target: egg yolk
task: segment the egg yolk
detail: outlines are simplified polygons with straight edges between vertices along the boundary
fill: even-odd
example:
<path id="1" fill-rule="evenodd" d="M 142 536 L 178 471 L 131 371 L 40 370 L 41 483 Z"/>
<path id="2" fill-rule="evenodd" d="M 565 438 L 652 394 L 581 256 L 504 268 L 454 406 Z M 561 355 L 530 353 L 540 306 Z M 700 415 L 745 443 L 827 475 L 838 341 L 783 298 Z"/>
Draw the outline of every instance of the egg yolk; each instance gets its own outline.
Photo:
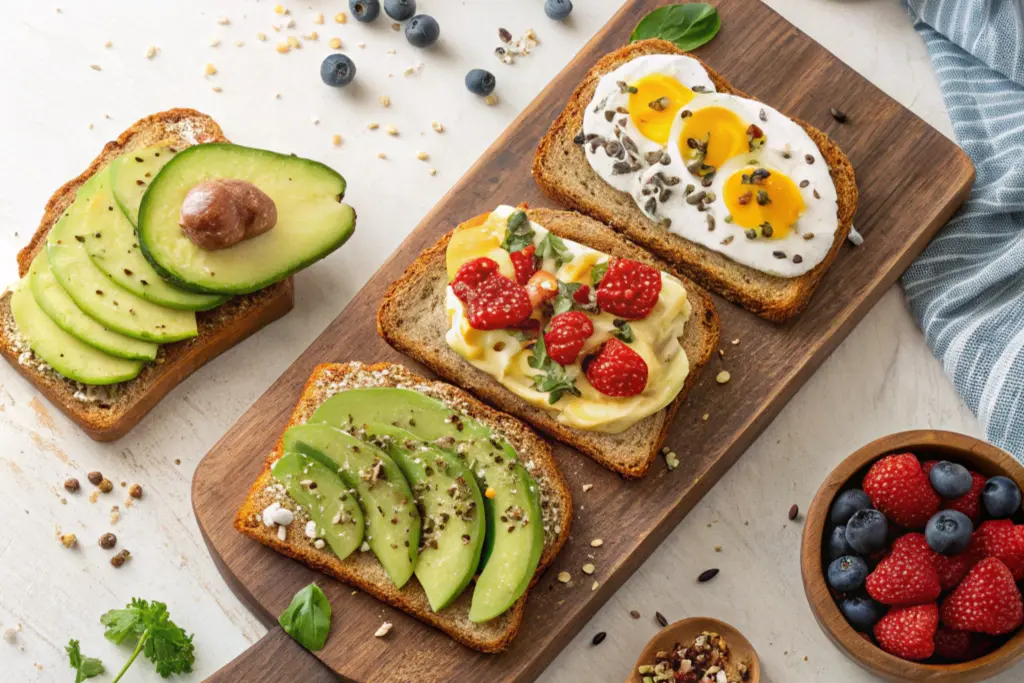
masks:
<path id="1" fill-rule="evenodd" d="M 667 144 L 676 113 L 694 97 L 694 92 L 671 77 L 661 74 L 650 74 L 631 84 L 637 91 L 630 94 L 628 105 L 631 120 L 644 137 L 656 143 L 663 145 Z"/>
<path id="2" fill-rule="evenodd" d="M 731 110 L 721 107 L 706 107 L 695 111 L 686 119 L 678 142 L 680 151 L 684 159 L 688 162 L 698 159 L 703 150 L 693 145 L 706 143 L 706 153 L 703 158 L 703 164 L 718 169 L 727 161 L 736 155 L 748 153 L 750 149 L 747 133 L 748 126 Z"/>
<path id="3" fill-rule="evenodd" d="M 786 236 L 805 210 L 806 206 L 798 187 L 791 179 L 780 172 L 754 167 L 748 167 L 736 172 L 727 179 L 723 186 L 724 201 L 734 225 L 747 229 L 760 228 L 759 235 L 771 239 L 779 239 Z"/>

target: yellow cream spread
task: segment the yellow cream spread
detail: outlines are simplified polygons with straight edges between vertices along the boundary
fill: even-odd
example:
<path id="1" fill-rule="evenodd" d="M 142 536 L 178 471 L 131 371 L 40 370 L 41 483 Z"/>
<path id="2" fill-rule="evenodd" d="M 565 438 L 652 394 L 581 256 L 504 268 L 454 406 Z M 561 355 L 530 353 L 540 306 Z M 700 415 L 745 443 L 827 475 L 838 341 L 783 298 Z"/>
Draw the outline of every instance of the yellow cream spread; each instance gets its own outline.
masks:
<path id="1" fill-rule="evenodd" d="M 549 412 L 560 422 L 575 428 L 616 434 L 668 405 L 680 393 L 689 371 L 688 359 L 679 342 L 692 311 L 682 281 L 662 271 L 662 288 L 656 305 L 645 319 L 629 321 L 635 339 L 629 344 L 648 364 L 648 383 L 641 394 L 625 398 L 611 397 L 599 393 L 588 381 L 579 363 L 612 336 L 614 316 L 608 313 L 588 314 L 595 328 L 575 363 L 565 367 L 566 374 L 574 378 L 581 396 L 566 393 L 554 404 L 549 403 L 549 395 L 534 388 L 533 376 L 539 373 L 528 364 L 533 342 L 514 330 L 478 330 L 469 326 L 462 303 L 448 286 L 446 296 L 446 308 L 449 325 L 446 340 L 450 347 L 477 368 L 489 374 L 511 391 L 533 405 Z M 446 254 L 449 279 L 468 261 L 484 256 L 496 260 L 502 273 L 514 279 L 514 269 L 507 253 L 501 248 L 508 218 L 516 209 L 501 205 L 482 222 L 464 226 L 453 234 Z M 568 240 L 563 240 L 572 258 L 558 269 L 554 257 L 543 258 L 539 268 L 554 273 L 561 282 L 591 284 L 591 267 L 611 260 L 610 256 Z M 531 221 L 536 246 L 549 232 Z M 538 308 L 533 317 L 543 316 Z M 541 319 L 542 330 L 548 319 Z"/>

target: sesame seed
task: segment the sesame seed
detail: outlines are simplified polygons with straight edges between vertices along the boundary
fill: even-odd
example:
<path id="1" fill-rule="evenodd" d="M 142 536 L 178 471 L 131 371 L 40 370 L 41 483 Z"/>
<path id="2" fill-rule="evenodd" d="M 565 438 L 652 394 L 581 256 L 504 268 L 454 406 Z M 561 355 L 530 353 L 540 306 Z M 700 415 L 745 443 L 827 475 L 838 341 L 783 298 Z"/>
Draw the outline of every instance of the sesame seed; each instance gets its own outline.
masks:
<path id="1" fill-rule="evenodd" d="M 592 548 L 593 547 L 596 548 L 603 546 L 603 540 L 599 538 L 597 538 L 592 540 L 590 544 Z"/>
<path id="2" fill-rule="evenodd" d="M 245 43 L 241 40 L 236 40 L 233 44 L 237 47 L 243 47 Z"/>
<path id="3" fill-rule="evenodd" d="M 314 125 L 318 125 L 320 121 L 318 117 L 312 115 L 311 119 L 311 123 Z"/>
<path id="4" fill-rule="evenodd" d="M 709 413 L 704 413 L 702 416 L 702 421 L 707 421 L 709 418 Z"/>
<path id="5" fill-rule="evenodd" d="M 596 591 L 599 586 L 599 582 L 595 580 L 592 584 L 591 589 L 592 591 Z"/>
<path id="6" fill-rule="evenodd" d="M 90 68 L 95 71 L 100 71 L 102 70 L 100 66 L 96 64 L 92 64 L 91 63 Z"/>
<path id="7" fill-rule="evenodd" d="M 591 575 L 596 571 L 595 565 L 591 563 L 587 563 L 582 566 L 582 570 L 586 575 Z"/>
<path id="8" fill-rule="evenodd" d="M 571 580 L 571 576 L 569 572 L 563 571 L 557 575 L 557 580 L 562 583 L 567 583 Z"/>
<path id="9" fill-rule="evenodd" d="M 594 484 L 584 484 L 581 489 L 585 492 L 587 492 L 593 489 Z"/>

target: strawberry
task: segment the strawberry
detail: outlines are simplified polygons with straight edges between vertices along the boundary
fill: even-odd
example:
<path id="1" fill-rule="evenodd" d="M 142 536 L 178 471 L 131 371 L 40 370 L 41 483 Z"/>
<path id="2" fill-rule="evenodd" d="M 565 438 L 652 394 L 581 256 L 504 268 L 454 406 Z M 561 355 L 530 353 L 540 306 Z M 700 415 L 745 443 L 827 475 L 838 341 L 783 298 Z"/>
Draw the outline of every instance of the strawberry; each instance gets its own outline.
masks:
<path id="1" fill-rule="evenodd" d="M 874 625 L 874 634 L 880 647 L 887 652 L 907 660 L 918 661 L 929 658 L 935 650 L 935 638 L 939 620 L 938 609 L 935 603 L 921 605 L 893 608 Z"/>
<path id="2" fill-rule="evenodd" d="M 465 305 L 467 318 L 471 327 L 481 330 L 501 329 L 519 324 L 531 316 L 532 308 L 525 288 L 500 274 L 497 263 L 490 259 L 483 257 L 465 263 L 459 270 L 452 282 L 453 293 Z"/>
<path id="3" fill-rule="evenodd" d="M 984 556 L 979 536 L 976 531 L 970 543 L 963 552 L 952 556 L 945 556 L 935 553 L 933 558 L 939 577 L 940 585 L 943 591 L 949 590 L 958 585 L 967 574 Z"/>
<path id="4" fill-rule="evenodd" d="M 655 305 L 659 297 L 662 285 L 660 272 L 651 266 L 627 259 L 620 258 L 613 261 L 598 286 L 597 295 L 598 306 L 603 310 L 625 319 L 641 319 L 647 316 Z"/>
<path id="5" fill-rule="evenodd" d="M 590 303 L 590 296 L 591 290 L 589 285 L 582 284 L 573 295 L 573 299 L 580 305 L 586 305 Z"/>
<path id="6" fill-rule="evenodd" d="M 995 557 L 1000 559 L 1008 568 L 1016 581 L 1024 580 L 1024 525 L 1014 525 L 1011 520 L 992 520 L 982 524 L 976 533 L 980 538 L 980 543 L 985 557 Z"/>
<path id="7" fill-rule="evenodd" d="M 973 658 L 974 649 L 971 633 L 941 626 L 937 630 L 934 640 L 935 644 L 935 654 L 947 660 L 959 662 Z"/>
<path id="8" fill-rule="evenodd" d="M 972 481 L 971 489 L 964 495 L 953 500 L 943 501 L 943 508 L 960 511 L 966 515 L 977 525 L 981 518 L 981 511 L 980 496 L 986 482 L 987 478 L 982 475 L 972 471 L 971 473 Z"/>
<path id="9" fill-rule="evenodd" d="M 532 244 L 523 249 L 509 254 L 514 267 L 516 276 L 516 281 L 521 285 L 525 285 L 537 269 L 537 265 L 535 257 L 536 247 Z"/>
<path id="10" fill-rule="evenodd" d="M 594 325 L 585 313 L 574 311 L 569 311 L 557 315 L 552 318 L 547 332 L 543 337 L 548 355 L 557 363 L 561 365 L 569 365 L 575 362 L 586 341 L 594 332 Z"/>
<path id="11" fill-rule="evenodd" d="M 908 534 L 896 540 L 893 545 L 892 552 L 880 562 L 872 573 L 868 575 L 865 584 L 868 594 L 879 603 L 890 605 L 918 605 L 936 600 L 941 592 L 938 573 L 932 559 L 934 552 L 929 549 L 923 534 Z"/>
<path id="12" fill-rule="evenodd" d="M 1018 628 L 1024 620 L 1024 603 L 1010 571 L 999 558 L 987 558 L 980 561 L 942 604 L 941 615 L 943 624 L 956 629 L 998 635 L 1009 633 Z"/>
<path id="13" fill-rule="evenodd" d="M 610 338 L 592 359 L 585 370 L 587 378 L 593 387 L 602 394 L 614 397 L 626 397 L 640 394 L 646 386 L 648 375 L 648 367 L 643 358 L 626 344 L 615 338 Z"/>
<path id="14" fill-rule="evenodd" d="M 868 495 L 875 507 L 896 523 L 910 529 L 919 529 L 924 527 L 928 520 L 939 508 L 941 500 L 937 493 L 933 490 L 916 457 L 911 452 L 886 456 L 873 464 L 864 479 L 862 488 Z"/>

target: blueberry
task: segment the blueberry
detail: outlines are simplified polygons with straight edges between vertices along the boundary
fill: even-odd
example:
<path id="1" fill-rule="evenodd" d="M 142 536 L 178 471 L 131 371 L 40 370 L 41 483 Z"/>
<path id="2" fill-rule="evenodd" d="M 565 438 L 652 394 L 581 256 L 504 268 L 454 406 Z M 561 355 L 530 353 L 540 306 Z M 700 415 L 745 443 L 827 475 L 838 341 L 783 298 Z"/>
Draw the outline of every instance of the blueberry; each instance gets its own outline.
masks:
<path id="1" fill-rule="evenodd" d="M 959 498 L 969 492 L 973 484 L 973 480 L 970 473 L 963 465 L 946 461 L 940 461 L 933 466 L 929 473 L 929 480 L 933 488 L 942 498 L 949 499 Z"/>
<path id="2" fill-rule="evenodd" d="M 846 526 L 846 537 L 849 544 L 856 552 L 867 555 L 879 552 L 886 548 L 888 539 L 888 523 L 884 514 L 874 509 L 861 509 L 853 514 Z"/>
<path id="3" fill-rule="evenodd" d="M 437 22 L 432 16 L 421 14 L 413 17 L 410 22 L 406 25 L 405 34 L 409 43 L 417 47 L 426 47 L 432 45 L 438 38 L 441 31 Z"/>
<path id="4" fill-rule="evenodd" d="M 964 513 L 954 510 L 944 510 L 933 515 L 926 524 L 925 533 L 927 543 L 931 549 L 940 554 L 949 556 L 958 554 L 966 549 L 971 540 L 973 529 L 973 523 Z"/>
<path id="5" fill-rule="evenodd" d="M 841 525 L 833 528 L 830 534 L 828 542 L 827 553 L 828 561 L 831 562 L 845 555 L 852 555 L 856 552 L 848 542 L 846 538 L 846 525 Z"/>
<path id="6" fill-rule="evenodd" d="M 494 90 L 496 82 L 495 78 L 493 74 L 483 69 L 473 69 L 467 73 L 465 80 L 465 86 L 472 92 L 478 95 L 484 96 L 488 95 Z"/>
<path id="7" fill-rule="evenodd" d="M 981 499 L 985 509 L 992 518 L 1001 519 L 1010 517 L 1021 507 L 1022 497 L 1021 491 L 1014 481 L 1004 476 L 994 476 L 987 481 L 982 490 Z"/>
<path id="8" fill-rule="evenodd" d="M 862 558 L 856 556 L 848 555 L 835 560 L 829 564 L 827 572 L 828 584 L 838 591 L 845 593 L 857 590 L 863 585 L 868 573 L 868 566 Z"/>
<path id="9" fill-rule="evenodd" d="M 380 10 L 380 4 L 379 0 L 349 0 L 349 4 L 350 10 L 357 21 L 366 23 L 374 21 L 379 16 Z"/>
<path id="10" fill-rule="evenodd" d="M 416 0 L 384 0 L 383 4 L 383 8 L 386 14 L 391 18 L 397 21 L 403 21 L 410 18 L 415 14 L 416 6 Z"/>
<path id="11" fill-rule="evenodd" d="M 859 489 L 851 489 L 843 492 L 838 496 L 833 504 L 831 512 L 831 520 L 833 524 L 840 525 L 845 525 L 857 510 L 868 509 L 873 507 L 870 499 L 865 492 Z"/>
<path id="12" fill-rule="evenodd" d="M 884 615 L 885 607 L 868 597 L 857 596 L 844 599 L 840 603 L 840 610 L 851 625 L 856 629 L 863 632 L 869 631 L 880 618 Z"/>
<path id="13" fill-rule="evenodd" d="M 324 83 L 333 87 L 343 87 L 352 81 L 356 72 L 356 67 L 353 61 L 347 56 L 343 54 L 332 54 L 325 58 L 321 65 L 320 74 Z"/>
<path id="14" fill-rule="evenodd" d="M 544 7 L 544 11 L 548 17 L 554 20 L 563 20 L 568 17 L 572 11 L 573 7 L 571 0 L 546 0 Z"/>

